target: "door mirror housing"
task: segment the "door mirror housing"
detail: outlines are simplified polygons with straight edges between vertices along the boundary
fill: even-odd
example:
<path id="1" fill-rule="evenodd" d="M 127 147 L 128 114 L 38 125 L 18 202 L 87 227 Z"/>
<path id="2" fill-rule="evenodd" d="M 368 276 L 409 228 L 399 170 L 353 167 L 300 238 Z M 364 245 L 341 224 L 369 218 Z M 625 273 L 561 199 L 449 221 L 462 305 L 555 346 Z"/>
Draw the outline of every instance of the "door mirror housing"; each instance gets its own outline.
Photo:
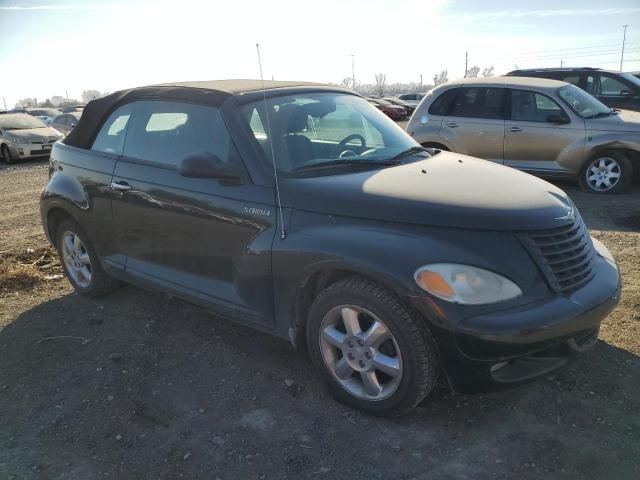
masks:
<path id="1" fill-rule="evenodd" d="M 222 161 L 219 157 L 214 154 L 206 152 L 199 152 L 188 155 L 181 160 L 178 166 L 178 170 L 179 174 L 185 177 L 198 178 L 215 178 L 229 180 L 240 180 L 240 175 L 229 163 Z"/>
<path id="2" fill-rule="evenodd" d="M 570 123 L 570 120 L 566 115 L 558 114 L 547 115 L 546 122 L 548 123 L 561 124 L 565 124 Z"/>

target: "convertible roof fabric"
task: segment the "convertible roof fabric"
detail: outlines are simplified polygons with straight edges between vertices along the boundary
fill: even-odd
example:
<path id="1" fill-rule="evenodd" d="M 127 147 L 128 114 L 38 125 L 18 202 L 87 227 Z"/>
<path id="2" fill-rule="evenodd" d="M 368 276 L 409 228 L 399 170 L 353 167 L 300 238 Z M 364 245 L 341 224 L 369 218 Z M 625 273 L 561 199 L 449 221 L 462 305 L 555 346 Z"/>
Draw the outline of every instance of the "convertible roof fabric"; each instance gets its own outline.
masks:
<path id="1" fill-rule="evenodd" d="M 84 109 L 82 116 L 77 125 L 64 140 L 65 144 L 76 147 L 86 149 L 90 147 L 97 129 L 108 115 L 118 106 L 133 100 L 156 100 L 185 101 L 218 107 L 229 97 L 243 93 L 281 88 L 298 87 L 321 87 L 326 85 L 308 82 L 282 81 L 268 81 L 243 79 L 231 80 L 198 81 L 163 84 L 136 88 L 119 91 L 88 103 Z"/>

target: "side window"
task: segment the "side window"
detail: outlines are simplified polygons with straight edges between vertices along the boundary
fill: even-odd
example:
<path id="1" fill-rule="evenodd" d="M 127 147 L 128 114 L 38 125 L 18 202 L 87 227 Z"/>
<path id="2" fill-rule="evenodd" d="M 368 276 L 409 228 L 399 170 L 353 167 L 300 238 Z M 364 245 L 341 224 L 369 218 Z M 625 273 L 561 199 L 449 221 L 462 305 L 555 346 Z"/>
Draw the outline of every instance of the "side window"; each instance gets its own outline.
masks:
<path id="1" fill-rule="evenodd" d="M 449 112 L 454 99 L 455 99 L 460 89 L 454 89 L 456 88 L 443 92 L 438 98 L 436 98 L 433 102 L 428 110 L 430 114 L 435 115 L 447 115 Z"/>
<path id="2" fill-rule="evenodd" d="M 628 92 L 632 89 L 621 81 L 614 77 L 608 74 L 601 73 L 600 78 L 600 95 L 611 96 L 621 96 L 624 92 Z"/>
<path id="3" fill-rule="evenodd" d="M 579 85 L 580 77 L 579 75 L 564 75 L 561 79 L 561 80 L 572 84 L 577 86 Z"/>
<path id="4" fill-rule="evenodd" d="M 107 153 L 122 154 L 124 141 L 132 110 L 132 105 L 128 104 L 122 106 L 115 110 L 103 124 L 91 148 L 93 150 Z"/>
<path id="5" fill-rule="evenodd" d="M 561 107 L 553 100 L 545 95 L 534 92 L 522 90 L 511 90 L 511 119 L 517 121 L 540 122 L 547 122 L 549 115 L 555 115 L 566 116 Z"/>
<path id="6" fill-rule="evenodd" d="M 454 101 L 449 115 L 453 116 L 492 119 L 503 119 L 503 97 L 504 90 L 499 88 L 469 87 L 471 88 L 462 88 L 460 92 L 456 97 Z"/>
<path id="7" fill-rule="evenodd" d="M 597 94 L 596 89 L 596 85 L 595 76 L 591 74 L 587 75 L 585 89 L 587 92 L 593 95 Z"/>
<path id="8" fill-rule="evenodd" d="M 166 101 L 141 101 L 135 103 L 135 111 L 132 123 L 128 131 L 124 152 L 125 156 L 164 164 L 177 166 L 180 160 L 191 153 L 206 152 L 214 154 L 224 161 L 230 161 L 230 153 L 235 153 L 225 124 L 218 109 L 206 106 Z"/>

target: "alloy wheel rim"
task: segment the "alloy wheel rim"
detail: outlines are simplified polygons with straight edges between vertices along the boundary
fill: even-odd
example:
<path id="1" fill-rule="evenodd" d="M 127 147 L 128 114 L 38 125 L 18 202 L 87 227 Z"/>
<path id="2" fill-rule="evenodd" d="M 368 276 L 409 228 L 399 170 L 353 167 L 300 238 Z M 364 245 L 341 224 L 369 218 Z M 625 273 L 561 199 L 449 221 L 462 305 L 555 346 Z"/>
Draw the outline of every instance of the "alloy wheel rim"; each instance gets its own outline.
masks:
<path id="1" fill-rule="evenodd" d="M 397 391 L 401 382 L 403 373 L 402 357 L 397 341 L 383 321 L 371 312 L 357 305 L 339 305 L 328 311 L 321 322 L 319 343 L 322 356 L 326 366 L 341 386 L 352 395 L 358 398 L 371 401 L 379 401 L 387 399 Z"/>
<path id="2" fill-rule="evenodd" d="M 585 175 L 590 188 L 597 191 L 606 191 L 616 186 L 619 181 L 621 173 L 620 164 L 614 158 L 608 157 L 600 157 L 593 161 L 586 170 Z"/>
<path id="3" fill-rule="evenodd" d="M 85 289 L 90 285 L 92 277 L 92 272 L 90 258 L 85 246 L 78 235 L 70 231 L 66 231 L 62 237 L 62 255 L 67 271 L 77 285 Z"/>

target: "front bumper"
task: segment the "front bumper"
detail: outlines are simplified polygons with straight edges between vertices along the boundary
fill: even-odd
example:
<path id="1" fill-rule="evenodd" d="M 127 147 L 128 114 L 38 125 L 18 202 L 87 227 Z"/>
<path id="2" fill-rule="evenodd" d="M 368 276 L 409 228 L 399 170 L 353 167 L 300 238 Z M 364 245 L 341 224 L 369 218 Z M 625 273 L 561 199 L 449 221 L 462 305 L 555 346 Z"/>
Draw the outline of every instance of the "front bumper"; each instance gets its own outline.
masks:
<path id="1" fill-rule="evenodd" d="M 46 158 L 50 155 L 53 144 L 49 143 L 45 144 L 40 143 L 38 144 L 33 143 L 19 144 L 10 143 L 12 144 L 7 144 L 14 159 Z"/>
<path id="2" fill-rule="evenodd" d="M 563 366 L 573 354 L 585 351 L 596 343 L 600 323 L 616 307 L 620 297 L 620 278 L 618 270 L 606 247 L 594 240 L 594 245 L 599 254 L 596 261 L 594 278 L 586 285 L 568 295 L 556 295 L 540 301 L 515 308 L 461 319 L 450 329 L 436 327 L 434 332 L 447 376 L 452 387 L 460 393 L 473 393 L 493 391 L 529 381 Z"/>

